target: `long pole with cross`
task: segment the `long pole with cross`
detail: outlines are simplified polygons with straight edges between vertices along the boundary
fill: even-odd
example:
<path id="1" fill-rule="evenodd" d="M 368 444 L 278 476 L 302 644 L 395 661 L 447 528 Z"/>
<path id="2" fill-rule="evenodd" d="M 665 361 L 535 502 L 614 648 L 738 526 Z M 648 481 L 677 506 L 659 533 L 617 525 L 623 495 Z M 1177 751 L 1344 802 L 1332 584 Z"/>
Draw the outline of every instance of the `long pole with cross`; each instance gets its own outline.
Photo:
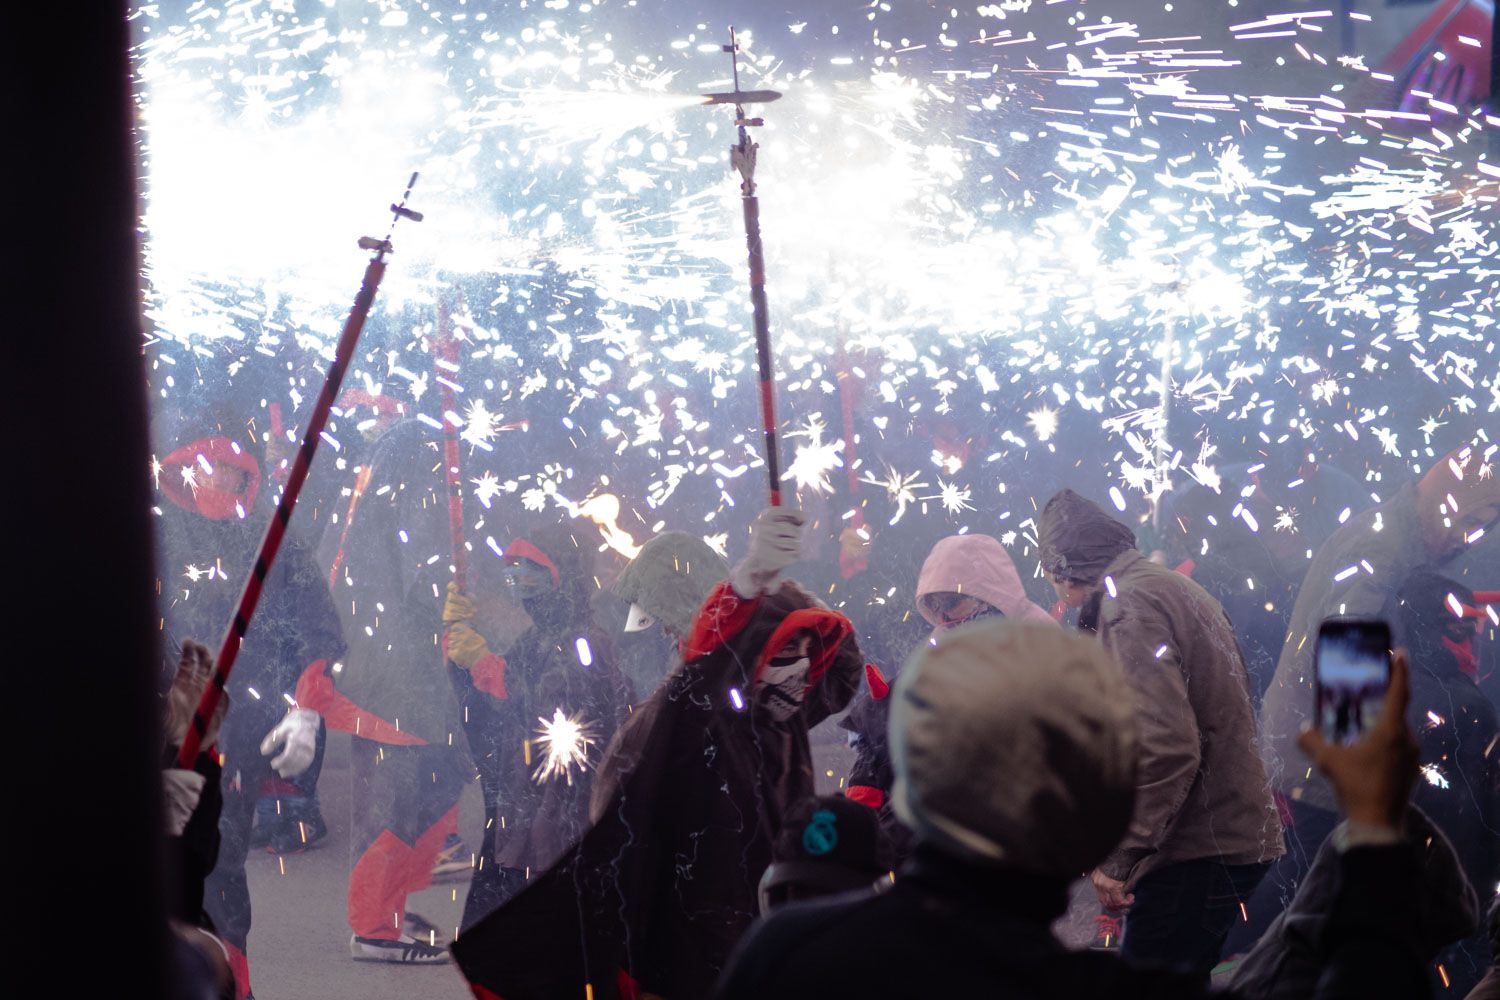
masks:
<path id="1" fill-rule="evenodd" d="M 219 650 L 211 679 L 203 694 L 177 756 L 178 767 L 191 770 L 198 755 L 205 732 L 220 703 L 231 672 L 261 596 L 264 584 L 281 546 L 290 519 L 357 344 L 386 268 L 385 256 L 393 251 L 391 239 L 396 223 L 405 218 L 420 223 L 423 215 L 405 206 L 418 175 L 413 172 L 399 203 L 390 205 L 393 216 L 386 238 L 362 237 L 358 242 L 361 249 L 373 251 L 353 306 L 343 328 L 332 361 L 280 499 L 264 535 L 238 603 Z"/>
<path id="2" fill-rule="evenodd" d="M 735 110 L 738 141 L 731 149 L 731 163 L 741 176 L 741 194 L 749 263 L 751 300 L 753 311 L 761 409 L 771 506 L 781 505 L 781 476 L 774 399 L 774 367 L 770 341 L 769 312 L 765 286 L 765 264 L 759 220 L 759 206 L 754 176 L 758 144 L 750 141 L 748 127 L 764 125 L 763 118 L 747 118 L 744 108 L 747 103 L 766 103 L 782 96 L 774 91 L 740 91 L 738 72 L 738 43 L 735 29 L 731 26 L 729 43 L 722 48 L 732 56 L 733 92 L 704 95 L 708 103 L 732 104 Z"/>
<path id="3" fill-rule="evenodd" d="M 448 496 L 448 509 L 454 576 L 460 590 L 467 589 L 467 551 L 465 546 L 459 442 L 454 384 L 459 370 L 459 343 L 454 333 L 452 311 L 458 297 L 457 288 L 444 288 L 438 292 L 437 322 L 433 344 L 436 380 L 439 388 L 443 412 L 444 469 Z"/>

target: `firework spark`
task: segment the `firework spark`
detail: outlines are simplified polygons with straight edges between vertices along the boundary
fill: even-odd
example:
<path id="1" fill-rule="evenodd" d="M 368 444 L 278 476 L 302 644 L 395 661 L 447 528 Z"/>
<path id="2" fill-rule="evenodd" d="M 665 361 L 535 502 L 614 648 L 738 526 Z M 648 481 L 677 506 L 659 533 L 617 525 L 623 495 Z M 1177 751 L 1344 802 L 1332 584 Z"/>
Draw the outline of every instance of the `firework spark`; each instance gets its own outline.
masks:
<path id="1" fill-rule="evenodd" d="M 538 717 L 539 726 L 533 743 L 542 750 L 542 758 L 533 772 L 533 780 L 539 783 L 563 778 L 571 787 L 575 771 L 580 773 L 592 766 L 588 756 L 596 735 L 596 727 L 593 722 L 585 720 L 582 713 L 567 716 L 559 706 L 550 720 Z"/>

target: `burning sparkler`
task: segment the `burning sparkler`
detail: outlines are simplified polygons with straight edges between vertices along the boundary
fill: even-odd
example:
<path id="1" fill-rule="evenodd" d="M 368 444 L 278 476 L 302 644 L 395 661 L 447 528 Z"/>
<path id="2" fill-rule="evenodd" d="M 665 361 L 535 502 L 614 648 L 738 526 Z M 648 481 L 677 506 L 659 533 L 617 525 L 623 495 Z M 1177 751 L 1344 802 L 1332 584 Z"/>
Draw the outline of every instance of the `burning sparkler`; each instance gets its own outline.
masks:
<path id="1" fill-rule="evenodd" d="M 582 772 L 592 765 L 587 755 L 597 734 L 595 723 L 585 720 L 582 713 L 567 716 L 559 706 L 550 720 L 538 717 L 539 726 L 533 743 L 542 749 L 542 759 L 533 771 L 533 781 L 541 783 L 561 777 L 571 787 L 574 771 Z"/>

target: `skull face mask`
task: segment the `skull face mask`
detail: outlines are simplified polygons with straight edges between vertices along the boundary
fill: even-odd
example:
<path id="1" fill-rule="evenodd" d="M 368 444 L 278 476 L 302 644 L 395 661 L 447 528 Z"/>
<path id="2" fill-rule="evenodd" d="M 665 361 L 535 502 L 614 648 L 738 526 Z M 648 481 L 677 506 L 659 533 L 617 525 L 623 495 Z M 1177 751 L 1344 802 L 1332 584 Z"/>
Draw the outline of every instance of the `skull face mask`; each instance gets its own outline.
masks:
<path id="1" fill-rule="evenodd" d="M 796 657 L 775 657 L 767 663 L 755 683 L 754 694 L 756 703 L 775 720 L 779 722 L 785 721 L 800 709 L 806 693 L 808 675 L 811 661 L 807 655 Z"/>

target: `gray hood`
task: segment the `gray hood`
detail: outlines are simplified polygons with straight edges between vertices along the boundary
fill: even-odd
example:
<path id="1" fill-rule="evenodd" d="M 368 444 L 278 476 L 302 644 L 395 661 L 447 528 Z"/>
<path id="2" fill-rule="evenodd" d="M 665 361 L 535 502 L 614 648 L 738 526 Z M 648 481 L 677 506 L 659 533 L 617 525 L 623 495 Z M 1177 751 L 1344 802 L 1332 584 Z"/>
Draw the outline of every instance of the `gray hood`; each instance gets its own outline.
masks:
<path id="1" fill-rule="evenodd" d="M 895 689 L 890 724 L 897 814 L 925 840 L 971 859 L 1001 863 L 1033 872 L 1071 878 L 1102 860 L 1124 834 L 1134 806 L 1137 741 L 1131 696 L 1119 669 L 1099 643 L 1043 623 L 991 618 L 946 631 L 933 646 L 924 646 L 903 671 Z"/>

